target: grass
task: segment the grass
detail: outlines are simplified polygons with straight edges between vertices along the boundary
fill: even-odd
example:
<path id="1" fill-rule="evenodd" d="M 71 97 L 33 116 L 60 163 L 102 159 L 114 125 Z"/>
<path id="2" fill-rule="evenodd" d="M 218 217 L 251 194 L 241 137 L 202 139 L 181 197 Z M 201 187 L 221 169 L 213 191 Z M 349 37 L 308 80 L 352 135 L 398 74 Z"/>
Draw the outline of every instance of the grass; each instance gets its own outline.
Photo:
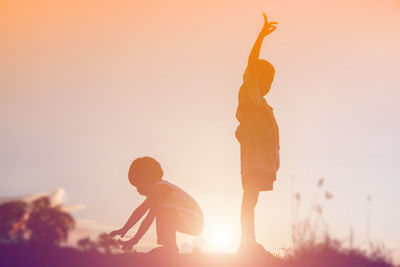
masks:
<path id="1" fill-rule="evenodd" d="M 199 253 L 181 254 L 176 257 L 151 256 L 145 253 L 128 253 L 120 254 L 104 253 L 97 251 L 82 251 L 74 248 L 60 247 L 44 247 L 36 245 L 32 243 L 22 243 L 18 244 L 0 244 L 0 266 L 4 267 L 13 266 L 46 267 L 46 266 L 85 267 L 89 266 L 104 267 L 141 266 L 187 266 L 191 267 L 202 266 L 207 267 L 216 266 L 220 267 L 225 266 L 260 266 L 285 267 L 388 267 L 392 265 L 379 256 L 373 257 L 357 250 L 341 250 L 329 244 L 323 244 L 312 247 L 305 247 L 299 250 L 293 255 L 282 258 L 269 256 L 266 254 L 248 258 L 241 256 L 226 254 L 205 254 Z"/>
<path id="2" fill-rule="evenodd" d="M 393 266 L 389 258 L 389 254 L 384 247 L 375 245 L 370 241 L 369 249 L 363 250 L 353 247 L 353 240 L 351 234 L 346 247 L 343 242 L 330 237 L 327 225 L 323 215 L 326 205 L 333 197 L 332 193 L 323 190 L 324 179 L 319 179 L 316 190 L 310 207 L 306 212 L 305 216 L 300 216 L 301 194 L 295 193 L 293 199 L 293 215 L 292 238 L 293 246 L 285 250 L 284 257 L 273 256 L 268 253 L 249 256 L 226 254 L 206 254 L 199 251 L 188 254 L 180 254 L 176 256 L 156 256 L 144 253 L 121 251 L 119 242 L 102 233 L 95 242 L 86 237 L 78 242 L 80 248 L 61 247 L 54 244 L 45 246 L 31 240 L 24 240 L 16 242 L 0 243 L 0 267 L 16 266 L 43 267 L 51 266 L 80 267 L 90 267 L 157 266 L 197 267 L 249 266 L 294 267 L 389 267 Z M 369 205 L 371 199 L 370 195 L 367 199 Z"/>

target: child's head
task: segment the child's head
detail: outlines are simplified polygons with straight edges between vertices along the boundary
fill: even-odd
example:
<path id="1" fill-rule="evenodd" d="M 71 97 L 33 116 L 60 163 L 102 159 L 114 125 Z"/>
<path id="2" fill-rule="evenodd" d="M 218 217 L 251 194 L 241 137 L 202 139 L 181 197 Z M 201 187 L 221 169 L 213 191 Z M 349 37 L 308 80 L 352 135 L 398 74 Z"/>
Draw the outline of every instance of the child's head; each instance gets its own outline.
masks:
<path id="1" fill-rule="evenodd" d="M 255 79 L 255 82 L 260 91 L 261 96 L 265 96 L 269 91 L 274 78 L 275 70 L 271 63 L 265 60 L 257 60 L 257 62 L 254 67 L 254 71 L 252 74 L 251 79 Z M 247 69 L 246 70 L 244 76 L 244 80 L 246 79 Z"/>
<path id="2" fill-rule="evenodd" d="M 131 184 L 136 187 L 138 192 L 143 195 L 147 195 L 152 185 L 157 182 L 161 180 L 163 176 L 163 171 L 159 162 L 151 157 L 142 157 L 134 160 L 131 165 L 129 169 L 128 177 Z"/>

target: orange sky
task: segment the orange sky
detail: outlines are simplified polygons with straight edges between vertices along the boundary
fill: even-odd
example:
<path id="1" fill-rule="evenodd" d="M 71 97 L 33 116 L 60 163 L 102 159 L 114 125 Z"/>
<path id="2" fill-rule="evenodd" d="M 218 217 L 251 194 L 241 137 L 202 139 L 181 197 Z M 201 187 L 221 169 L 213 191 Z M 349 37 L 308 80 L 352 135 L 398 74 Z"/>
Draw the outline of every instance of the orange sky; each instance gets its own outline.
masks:
<path id="1" fill-rule="evenodd" d="M 399 252 L 399 217 L 392 209 L 400 199 L 395 189 L 398 185 L 398 153 L 400 149 L 398 117 L 400 44 L 400 5 L 398 1 L 343 0 L 337 1 L 151 1 L 134 2 L 120 1 L 28 1 L 20 2 L 2 0 L 0 4 L 1 58 L 0 111 L 1 133 L 0 168 L 3 180 L 0 195 L 48 191 L 61 186 L 67 191 L 72 202 L 85 204 L 88 208 L 75 214 L 77 218 L 88 219 L 114 226 L 121 225 L 141 199 L 129 185 L 126 175 L 131 160 L 137 156 L 151 155 L 159 159 L 165 170 L 166 178 L 184 188 L 198 200 L 206 216 L 205 239 L 227 224 L 232 236 L 230 251 L 235 250 L 239 239 L 239 212 L 241 193 L 239 155 L 239 146 L 234 137 L 236 98 L 250 48 L 263 22 L 262 12 L 279 22 L 278 29 L 265 40 L 261 56 L 272 62 L 276 69 L 275 81 L 267 100 L 274 108 L 281 133 L 281 167 L 275 191 L 262 194 L 257 210 L 257 229 L 259 240 L 267 249 L 278 251 L 281 246 L 290 246 L 291 203 L 291 176 L 295 176 L 295 191 L 300 191 L 307 203 L 319 177 L 326 177 L 326 187 L 336 195 L 325 211 L 332 230 L 338 237 L 348 236 L 350 224 L 356 227 L 355 237 L 360 245 L 365 244 L 366 198 L 369 193 L 373 196 L 371 225 L 373 237 Z M 154 242 L 154 234 L 145 236 L 148 243 Z"/>

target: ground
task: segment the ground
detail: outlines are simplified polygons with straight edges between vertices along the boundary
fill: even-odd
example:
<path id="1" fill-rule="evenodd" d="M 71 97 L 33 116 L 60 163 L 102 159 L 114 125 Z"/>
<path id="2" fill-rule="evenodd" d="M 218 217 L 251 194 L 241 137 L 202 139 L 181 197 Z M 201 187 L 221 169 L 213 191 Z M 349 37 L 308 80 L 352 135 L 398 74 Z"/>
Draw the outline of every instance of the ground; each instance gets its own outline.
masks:
<path id="1" fill-rule="evenodd" d="M 230 266 L 260 266 L 283 267 L 386 267 L 393 266 L 384 262 L 380 259 L 374 259 L 365 256 L 361 253 L 344 253 L 333 249 L 321 247 L 311 250 L 305 250 L 298 253 L 295 257 L 281 258 L 273 257 L 267 254 L 249 257 L 241 256 L 230 254 L 205 254 L 201 253 L 181 254 L 174 257 L 160 256 L 154 256 L 144 253 L 116 254 L 108 254 L 95 251 L 82 251 L 72 248 L 46 247 L 33 244 L 0 244 L 0 267 L 14 266 L 45 267 L 55 266 L 60 267 L 75 267 L 79 266 L 86 267 L 115 267 L 138 266 L 169 266 L 208 267 L 215 266 L 219 267 Z"/>

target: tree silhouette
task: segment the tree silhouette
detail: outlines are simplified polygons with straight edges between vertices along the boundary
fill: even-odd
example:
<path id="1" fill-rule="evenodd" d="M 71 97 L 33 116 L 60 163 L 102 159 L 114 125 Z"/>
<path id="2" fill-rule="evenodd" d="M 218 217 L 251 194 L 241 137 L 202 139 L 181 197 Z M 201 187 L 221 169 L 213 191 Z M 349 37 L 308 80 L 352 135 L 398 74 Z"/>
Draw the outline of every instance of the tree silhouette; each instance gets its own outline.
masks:
<path id="1" fill-rule="evenodd" d="M 59 245 L 67 240 L 68 236 L 68 232 L 74 228 L 75 222 L 72 216 L 66 212 L 62 211 L 60 206 L 52 207 L 50 200 L 46 195 L 32 202 L 31 207 L 30 213 L 28 219 L 26 223 L 26 227 L 30 235 L 30 241 L 48 245 Z"/>
<path id="2" fill-rule="evenodd" d="M 0 204 L 0 241 L 6 241 L 17 240 L 22 239 L 23 234 L 21 229 L 16 230 L 12 233 L 13 228 L 22 220 L 28 209 L 28 203 L 21 201 L 13 201 Z"/>

